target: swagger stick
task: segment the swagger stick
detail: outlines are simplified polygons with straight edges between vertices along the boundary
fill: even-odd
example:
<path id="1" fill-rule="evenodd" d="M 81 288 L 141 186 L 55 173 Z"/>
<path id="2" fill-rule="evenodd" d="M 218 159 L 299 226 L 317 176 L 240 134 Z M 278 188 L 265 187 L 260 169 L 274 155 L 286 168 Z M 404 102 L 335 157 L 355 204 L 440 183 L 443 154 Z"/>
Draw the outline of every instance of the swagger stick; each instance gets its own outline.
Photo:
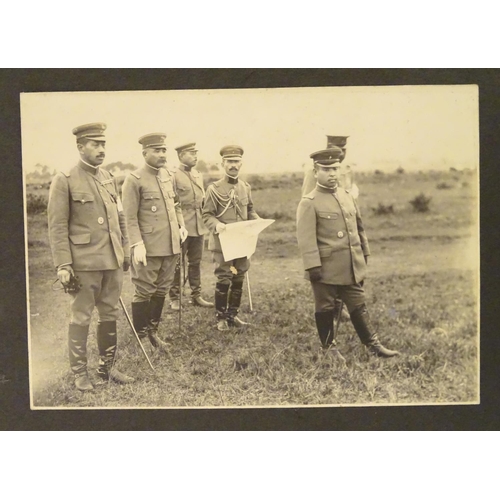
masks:
<path id="1" fill-rule="evenodd" d="M 127 311 L 123 301 L 121 297 L 120 296 L 119 300 L 125 315 L 139 345 L 150 366 L 153 371 L 155 371 L 155 370 L 144 348 L 131 319 Z"/>

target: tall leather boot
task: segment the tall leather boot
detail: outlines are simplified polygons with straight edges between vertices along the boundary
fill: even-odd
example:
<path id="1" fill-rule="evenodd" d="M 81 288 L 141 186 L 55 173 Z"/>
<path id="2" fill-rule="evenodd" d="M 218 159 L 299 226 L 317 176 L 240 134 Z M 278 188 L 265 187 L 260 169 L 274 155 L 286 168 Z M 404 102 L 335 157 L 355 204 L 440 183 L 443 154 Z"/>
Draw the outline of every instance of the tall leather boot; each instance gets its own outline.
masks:
<path id="1" fill-rule="evenodd" d="M 175 301 L 179 301 L 180 290 L 179 286 L 180 278 L 180 264 L 178 259 L 175 270 L 173 283 L 169 291 L 169 298 L 172 302 Z"/>
<path id="2" fill-rule="evenodd" d="M 344 363 L 347 362 L 336 346 L 336 342 L 334 339 L 334 325 L 333 323 L 335 311 L 333 310 L 327 310 L 329 311 L 315 312 L 315 319 L 318 333 L 324 353 L 330 352 L 337 358 Z"/>
<path id="3" fill-rule="evenodd" d="M 73 324 L 69 324 L 68 335 L 68 346 L 70 367 L 75 377 L 75 386 L 82 391 L 88 391 L 94 388 L 88 376 L 87 367 L 87 361 L 86 350 L 89 327 L 88 325 L 84 326 Z"/>
<path id="4" fill-rule="evenodd" d="M 377 334 L 373 332 L 373 329 L 370 323 L 369 314 L 365 304 L 363 304 L 350 313 L 352 323 L 361 341 L 368 349 L 370 353 L 376 356 L 386 358 L 395 356 L 399 354 L 399 351 L 390 350 L 384 347 L 379 340 Z"/>
<path id="5" fill-rule="evenodd" d="M 149 314 L 149 318 L 148 327 L 149 325 L 148 335 L 151 343 L 155 348 L 159 348 L 161 352 L 168 352 L 168 347 L 166 343 L 161 340 L 158 336 L 158 330 L 161 319 L 165 298 L 164 296 L 156 296 L 152 295 L 150 302 Z"/>
<path id="6" fill-rule="evenodd" d="M 221 331 L 228 329 L 228 325 L 226 320 L 227 316 L 228 298 L 229 284 L 220 283 L 216 283 L 215 294 L 215 306 L 217 325 L 217 329 Z"/>
<path id="7" fill-rule="evenodd" d="M 229 292 L 228 301 L 227 318 L 227 322 L 230 327 L 240 327 L 248 325 L 248 323 L 243 321 L 239 318 L 237 316 L 241 302 L 242 295 L 243 281 L 233 282 L 231 288 Z"/>
<path id="8" fill-rule="evenodd" d="M 132 315 L 134 327 L 141 341 L 145 339 L 148 335 L 149 331 L 149 325 L 150 303 L 149 301 L 144 301 L 142 302 L 132 302 Z"/>
<path id="9" fill-rule="evenodd" d="M 106 381 L 110 379 L 118 383 L 125 384 L 134 382 L 134 378 L 128 376 L 122 373 L 114 366 L 114 362 L 116 354 L 117 344 L 116 321 L 98 322 L 96 335 L 99 353 L 99 365 L 97 369 L 97 374 L 101 379 Z"/>
<path id="10" fill-rule="evenodd" d="M 201 267 L 200 269 L 201 262 L 194 263 L 194 264 L 190 262 L 188 265 L 188 279 L 191 290 L 191 296 L 193 305 L 201 307 L 214 307 L 214 302 L 209 302 L 202 298 L 201 293 Z"/>

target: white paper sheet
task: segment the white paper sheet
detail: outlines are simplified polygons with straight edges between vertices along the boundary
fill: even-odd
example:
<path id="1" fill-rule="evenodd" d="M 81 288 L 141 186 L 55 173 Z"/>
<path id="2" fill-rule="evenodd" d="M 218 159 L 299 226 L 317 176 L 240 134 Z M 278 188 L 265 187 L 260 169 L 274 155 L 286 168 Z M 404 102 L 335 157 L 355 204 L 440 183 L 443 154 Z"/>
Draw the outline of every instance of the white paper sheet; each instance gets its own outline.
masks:
<path id="1" fill-rule="evenodd" d="M 254 220 L 244 221 L 228 224 L 223 232 L 219 234 L 220 241 L 225 262 L 242 257 L 249 257 L 255 253 L 259 233 L 275 221 L 271 219 L 258 219 Z"/>

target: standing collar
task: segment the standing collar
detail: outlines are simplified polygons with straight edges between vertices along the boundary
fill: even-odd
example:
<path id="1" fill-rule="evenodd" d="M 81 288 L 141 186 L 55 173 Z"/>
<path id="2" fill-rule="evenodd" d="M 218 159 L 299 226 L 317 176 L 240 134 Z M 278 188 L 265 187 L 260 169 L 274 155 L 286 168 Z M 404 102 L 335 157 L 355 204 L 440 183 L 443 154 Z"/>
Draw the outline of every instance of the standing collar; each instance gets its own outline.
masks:
<path id="1" fill-rule="evenodd" d="M 145 166 L 147 171 L 151 171 L 150 172 L 155 174 L 155 175 L 159 173 L 160 169 L 161 168 L 157 168 L 150 165 L 146 162 L 145 161 Z"/>
<path id="2" fill-rule="evenodd" d="M 238 177 L 234 178 L 225 174 L 225 180 L 230 184 L 237 184 L 238 182 Z"/>
<path id="3" fill-rule="evenodd" d="M 79 164 L 78 166 L 84 170 L 96 176 L 99 171 L 99 166 L 94 166 L 86 162 L 82 159 L 80 158 Z"/>
<path id="4" fill-rule="evenodd" d="M 319 192 L 326 193 L 336 193 L 337 191 L 337 187 L 333 188 L 329 188 L 318 183 L 316 184 L 316 188 Z"/>
<path id="5" fill-rule="evenodd" d="M 179 168 L 184 171 L 187 172 L 191 172 L 193 168 L 194 167 L 190 167 L 182 163 L 180 163 Z"/>

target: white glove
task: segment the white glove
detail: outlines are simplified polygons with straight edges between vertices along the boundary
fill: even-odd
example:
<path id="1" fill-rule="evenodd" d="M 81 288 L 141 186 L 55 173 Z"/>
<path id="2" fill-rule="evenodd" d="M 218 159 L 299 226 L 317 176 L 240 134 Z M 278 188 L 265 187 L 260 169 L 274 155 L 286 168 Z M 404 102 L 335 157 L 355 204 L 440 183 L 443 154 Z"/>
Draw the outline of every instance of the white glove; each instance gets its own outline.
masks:
<path id="1" fill-rule="evenodd" d="M 181 242 L 182 243 L 186 240 L 188 236 L 188 232 L 186 228 L 184 226 L 180 226 L 179 230 L 180 234 Z"/>
<path id="2" fill-rule="evenodd" d="M 216 226 L 216 232 L 219 233 L 224 232 L 226 228 L 226 224 L 219 222 Z"/>
<path id="3" fill-rule="evenodd" d="M 132 248 L 133 257 L 133 261 L 136 266 L 140 263 L 141 263 L 145 266 L 147 266 L 146 252 L 145 244 L 141 243 Z"/>
<path id="4" fill-rule="evenodd" d="M 62 284 L 68 284 L 73 273 L 72 267 L 68 265 L 63 267 L 57 271 L 57 276 L 59 280 Z"/>

